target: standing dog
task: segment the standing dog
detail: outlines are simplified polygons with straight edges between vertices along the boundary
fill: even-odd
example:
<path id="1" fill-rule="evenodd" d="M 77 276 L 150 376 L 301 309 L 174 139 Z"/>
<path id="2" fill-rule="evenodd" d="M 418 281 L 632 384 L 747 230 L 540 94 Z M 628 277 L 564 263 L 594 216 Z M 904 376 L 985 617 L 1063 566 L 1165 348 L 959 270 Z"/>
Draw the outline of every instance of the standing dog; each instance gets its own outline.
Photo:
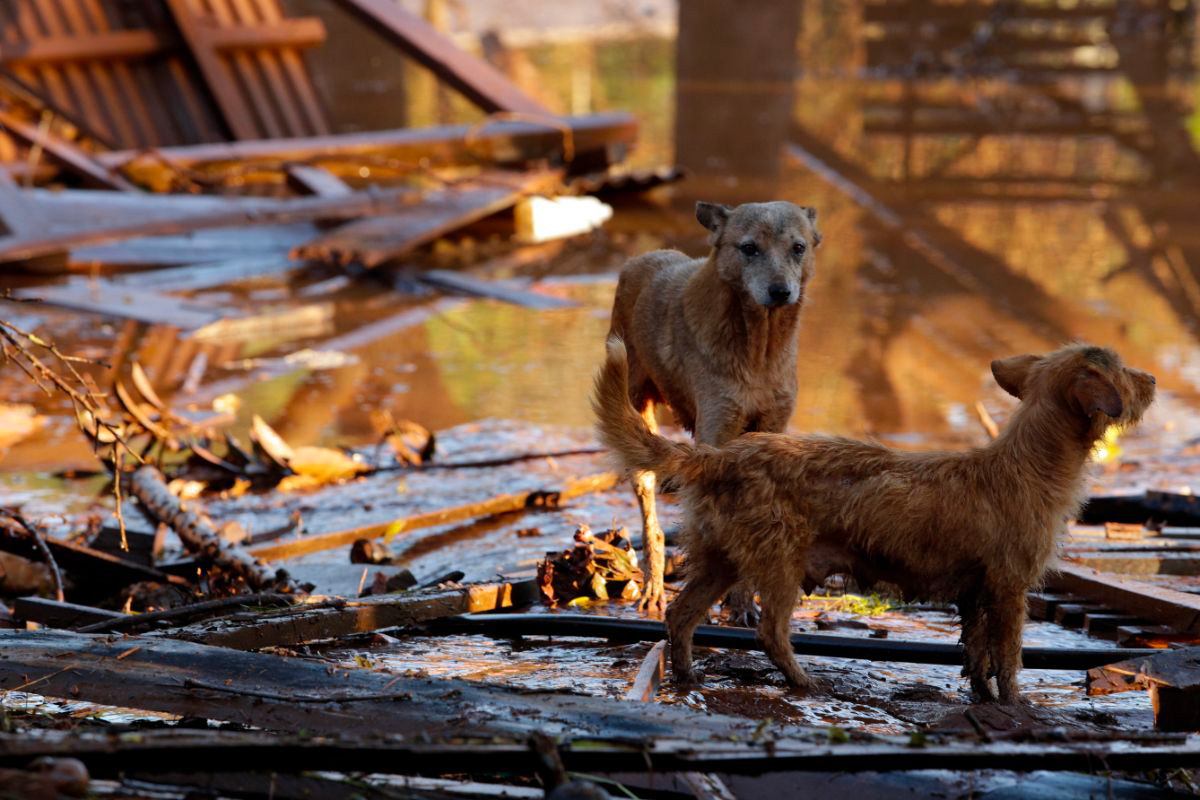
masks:
<path id="1" fill-rule="evenodd" d="M 675 250 L 656 251 L 632 259 L 621 271 L 615 295 L 609 336 L 622 338 L 627 349 L 628 398 L 651 431 L 656 433 L 655 404 L 666 403 L 698 442 L 717 446 L 748 431 L 783 431 L 792 412 L 796 393 L 796 334 L 799 314 L 814 267 L 814 251 L 820 242 L 815 209 L 782 202 L 729 206 L 700 202 L 695 209 L 698 221 L 709 230 L 710 256 L 694 260 Z M 634 475 L 635 493 L 641 510 L 648 575 L 640 608 L 661 614 L 663 607 L 664 541 L 655 510 L 655 474 L 648 469 Z M 753 597 L 744 593 L 734 601 L 735 610 L 753 616 Z"/>
<path id="2" fill-rule="evenodd" d="M 1089 453 L 1110 424 L 1135 425 L 1154 398 L 1154 377 L 1123 365 L 1109 349 L 1075 344 L 1044 356 L 1024 355 L 992 362 L 992 373 L 1002 388 L 1022 401 L 1001 435 L 985 447 L 958 453 L 907 453 L 845 438 L 751 434 L 719 448 L 676 443 L 651 433 L 628 402 L 626 349 L 619 340 L 610 340 L 607 362 L 598 376 L 594 403 L 600 435 L 626 469 L 655 471 L 682 486 L 687 514 L 685 537 L 688 583 L 666 614 L 674 673 L 678 681 L 692 683 L 691 638 L 712 604 L 738 580 L 750 579 L 760 592 L 764 614 L 757 632 L 767 654 L 795 689 L 813 685 L 794 658 L 789 641 L 789 621 L 801 587 L 809 593 L 832 573 L 851 574 L 864 587 L 883 579 L 898 586 L 909 597 L 955 601 L 961 617 L 965 675 L 980 701 L 996 700 L 988 680 L 995 676 L 1000 702 L 1016 703 L 1026 591 L 1040 582 L 1066 520 L 1078 510 Z"/>

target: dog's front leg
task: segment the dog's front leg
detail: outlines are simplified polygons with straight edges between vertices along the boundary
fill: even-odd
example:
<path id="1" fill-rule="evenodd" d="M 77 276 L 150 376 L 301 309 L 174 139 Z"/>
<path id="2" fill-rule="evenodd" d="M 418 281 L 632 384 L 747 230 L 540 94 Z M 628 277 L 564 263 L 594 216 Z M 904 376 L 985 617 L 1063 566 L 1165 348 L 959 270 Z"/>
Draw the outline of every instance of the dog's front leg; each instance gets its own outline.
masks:
<path id="1" fill-rule="evenodd" d="M 1015 704 L 1023 702 L 1019 693 L 1017 677 L 1021 668 L 1024 621 L 1027 613 L 1025 590 L 1020 588 L 997 594 L 988 611 L 990 654 L 999 692 L 999 701 L 1004 704 Z"/>

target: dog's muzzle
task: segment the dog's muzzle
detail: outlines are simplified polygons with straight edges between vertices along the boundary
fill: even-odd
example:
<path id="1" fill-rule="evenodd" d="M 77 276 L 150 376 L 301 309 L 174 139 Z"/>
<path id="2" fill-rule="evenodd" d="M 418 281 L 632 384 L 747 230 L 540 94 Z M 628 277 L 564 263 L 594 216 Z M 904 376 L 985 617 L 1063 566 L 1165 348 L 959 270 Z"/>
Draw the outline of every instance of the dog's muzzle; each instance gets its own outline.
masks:
<path id="1" fill-rule="evenodd" d="M 774 284 L 768 287 L 768 302 L 764 305 L 773 306 L 781 306 L 789 304 L 792 300 L 792 291 L 788 286 L 781 284 Z"/>

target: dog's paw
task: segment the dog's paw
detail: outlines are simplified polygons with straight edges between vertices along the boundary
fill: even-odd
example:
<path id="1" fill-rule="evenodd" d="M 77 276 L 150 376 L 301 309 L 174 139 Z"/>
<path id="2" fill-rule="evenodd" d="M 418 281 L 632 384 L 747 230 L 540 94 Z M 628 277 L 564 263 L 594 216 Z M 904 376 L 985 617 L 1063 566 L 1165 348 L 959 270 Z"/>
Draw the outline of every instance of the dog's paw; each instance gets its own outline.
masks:
<path id="1" fill-rule="evenodd" d="M 728 620 L 729 624 L 734 626 L 753 629 L 758 626 L 761 616 L 759 611 L 752 602 L 749 607 L 728 607 Z"/>
<path id="2" fill-rule="evenodd" d="M 661 589 L 657 591 L 646 590 L 639 600 L 637 606 L 638 610 L 653 618 L 661 619 L 664 615 L 666 606 L 665 595 Z"/>

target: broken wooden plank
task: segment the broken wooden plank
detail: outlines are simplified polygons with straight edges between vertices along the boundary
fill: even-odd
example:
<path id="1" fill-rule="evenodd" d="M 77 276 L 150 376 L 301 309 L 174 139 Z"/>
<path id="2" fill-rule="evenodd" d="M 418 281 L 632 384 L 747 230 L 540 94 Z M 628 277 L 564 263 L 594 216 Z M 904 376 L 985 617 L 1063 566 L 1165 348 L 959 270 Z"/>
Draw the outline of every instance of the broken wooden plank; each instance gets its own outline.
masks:
<path id="1" fill-rule="evenodd" d="M 334 639 L 351 634 L 422 623 L 432 619 L 468 613 L 495 611 L 515 605 L 524 606 L 536 597 L 536 588 L 529 582 L 525 584 L 479 584 L 459 588 L 384 595 L 334 603 L 329 607 L 296 607 L 280 611 L 213 620 L 173 629 L 158 631 L 154 635 L 243 650 L 252 650 L 267 647 L 290 647 L 314 641 Z"/>
<path id="2" fill-rule="evenodd" d="M 477 278 L 461 272 L 438 269 L 430 269 L 419 274 L 418 280 L 434 287 L 469 296 L 494 299 L 527 308 L 546 310 L 578 307 L 577 303 L 567 299 L 518 288 L 502 283 Z"/>
<path id="3" fill-rule="evenodd" d="M 665 626 L 659 621 L 614 618 L 579 614 L 531 614 L 509 613 L 452 617 L 428 622 L 428 630 L 439 633 L 484 633 L 497 636 L 575 636 L 603 638 L 620 642 L 660 641 L 666 638 Z M 793 651 L 802 655 L 932 664 L 958 665 L 962 663 L 962 646 L 957 644 L 890 640 L 817 634 L 791 634 Z M 1085 669 L 1126 658 L 1150 655 L 1155 651 L 1145 649 L 1110 649 L 1025 647 L 1021 653 L 1025 669 Z M 760 651 L 762 646 L 753 629 L 701 624 L 696 630 L 693 641 L 696 646 Z"/>
<path id="4" fill-rule="evenodd" d="M 563 133 L 559 128 L 533 122 L 503 120 L 480 129 L 463 125 L 343 134 L 331 136 L 237 142 L 160 148 L 153 153 L 131 150 L 97 154 L 96 159 L 108 169 L 118 170 L 135 182 L 163 192 L 172 186 L 179 168 L 195 170 L 234 164 L 250 166 L 256 163 L 275 165 L 281 162 L 316 164 L 366 157 L 394 159 L 399 162 L 435 166 L 484 164 L 522 166 L 544 161 L 561 162 L 563 154 Z M 637 122 L 632 115 L 622 112 L 605 112 L 597 114 L 557 118 L 560 125 L 569 130 L 577 159 L 620 161 L 637 138 Z"/>
<path id="5" fill-rule="evenodd" d="M 486 112 L 519 112 L 524 114 L 551 117 L 552 112 L 517 86 L 490 64 L 462 50 L 450 39 L 424 20 L 391 0 L 339 0 L 340 4 L 350 11 L 357 14 L 373 29 L 394 41 L 409 55 L 432 71 L 440 79 L 460 92 Z"/>
<path id="6" fill-rule="evenodd" d="M 102 597 L 130 584 L 146 581 L 187 585 L 187 581 L 142 564 L 85 546 L 47 537 L 45 541 L 59 566 L 75 585 L 75 592 Z M 39 559 L 38 550 L 27 540 L 0 536 L 0 549 L 33 560 Z"/>
<path id="7" fill-rule="evenodd" d="M 106 281 L 89 281 L 78 280 L 59 285 L 41 286 L 18 290 L 13 293 L 18 298 L 34 300 L 53 306 L 99 314 L 105 316 L 171 326 L 185 330 L 196 330 L 217 321 L 222 316 L 216 309 L 197 302 L 131 286 L 119 285 Z"/>
<path id="8" fill-rule="evenodd" d="M 0 173 L 0 224 L 11 236 L 32 235 L 40 226 L 40 221 L 37 217 L 36 213 L 32 212 L 21 191 L 10 175 L 6 173 Z"/>
<path id="9" fill-rule="evenodd" d="M 285 569 L 277 569 L 272 571 L 238 545 L 223 539 L 210 520 L 202 513 L 185 508 L 177 497 L 171 493 L 161 472 L 155 466 L 147 465 L 135 470 L 130 483 L 130 490 L 151 517 L 170 526 L 178 535 L 190 552 L 201 556 L 211 563 L 243 579 L 254 592 L 270 590 L 296 594 L 300 590 Z"/>
<path id="10" fill-rule="evenodd" d="M 1093 569 L 1060 563 L 1046 577 L 1046 588 L 1056 591 L 1066 591 L 1116 610 L 1127 612 L 1151 621 L 1163 624 L 1181 633 L 1200 633 L 1200 596 L 1156 586 L 1125 578 L 1105 575 Z"/>
<path id="11" fill-rule="evenodd" d="M 122 618 L 124 614 L 94 607 L 30 596 L 15 598 L 13 605 L 13 617 L 19 620 L 36 623 L 53 628 L 73 628 L 97 622 Z"/>
<path id="12" fill-rule="evenodd" d="M 294 258 L 337 264 L 355 263 L 368 267 L 374 267 L 402 256 L 420 246 L 466 225 L 512 206 L 527 192 L 538 190 L 558 180 L 554 174 L 523 175 L 519 180 L 504 180 L 505 185 L 488 185 L 484 182 L 477 186 L 449 188 L 425 194 L 421 203 L 396 214 L 382 215 L 350 222 L 291 251 Z"/>
<path id="13" fill-rule="evenodd" d="M 294 540 L 249 547 L 249 553 L 263 560 L 277 560 L 350 545 L 358 539 L 372 539 L 393 536 L 423 528 L 530 508 L 555 508 L 567 500 L 588 493 L 604 491 L 616 485 L 619 479 L 615 472 L 603 472 L 579 478 L 567 479 L 559 488 L 525 491 L 496 496 L 482 501 L 420 513 L 386 522 L 330 533 L 309 535 Z"/>
<path id="14" fill-rule="evenodd" d="M 352 193 L 353 189 L 341 179 L 325 168 L 304 164 L 292 164 L 287 167 L 288 185 L 301 193 L 326 197 L 335 197 L 344 196 Z"/>
<path id="15" fill-rule="evenodd" d="M 640 741 L 645 736 L 671 736 L 680 730 L 711 737 L 749 737 L 756 722 L 660 706 L 641 707 L 583 695 L 517 691 L 460 680 L 412 678 L 355 668 L 339 668 L 324 662 L 241 651 L 164 638 L 81 634 L 60 631 L 0 632 L 0 690 L 21 689 L 39 694 L 235 722 L 270 730 L 307 731 L 309 735 L 361 733 L 367 723 L 373 736 L 402 735 L 418 740 L 464 733 L 481 736 L 527 736 L 534 732 L 592 735 L 601 730 L 610 736 Z"/>
<path id="16" fill-rule="evenodd" d="M 139 192 L 140 189 L 117 172 L 102 165 L 91 155 L 72 143 L 55 135 L 50 131 L 30 124 L 0 109 L 0 129 L 31 146 L 38 147 L 52 160 L 90 186 L 118 191 Z"/>
<path id="17" fill-rule="evenodd" d="M 16 261 L 65 252 L 79 246 L 143 236 L 191 232 L 208 228 L 278 224 L 303 221 L 348 219 L 382 214 L 420 205 L 423 193 L 408 189 L 393 189 L 374 192 L 359 192 L 343 197 L 313 197 L 267 200 L 263 199 L 187 198 L 182 204 L 179 198 L 153 198 L 159 207 L 169 210 L 148 219 L 141 216 L 123 214 L 109 221 L 95 221 L 47 234 L 0 237 L 0 261 Z M 189 204 L 202 207 L 192 211 L 181 210 Z M 96 201 L 103 203 L 112 198 L 96 197 Z M 182 208 L 177 212 L 171 208 L 176 205 Z M 120 204 L 113 207 L 119 214 Z"/>

